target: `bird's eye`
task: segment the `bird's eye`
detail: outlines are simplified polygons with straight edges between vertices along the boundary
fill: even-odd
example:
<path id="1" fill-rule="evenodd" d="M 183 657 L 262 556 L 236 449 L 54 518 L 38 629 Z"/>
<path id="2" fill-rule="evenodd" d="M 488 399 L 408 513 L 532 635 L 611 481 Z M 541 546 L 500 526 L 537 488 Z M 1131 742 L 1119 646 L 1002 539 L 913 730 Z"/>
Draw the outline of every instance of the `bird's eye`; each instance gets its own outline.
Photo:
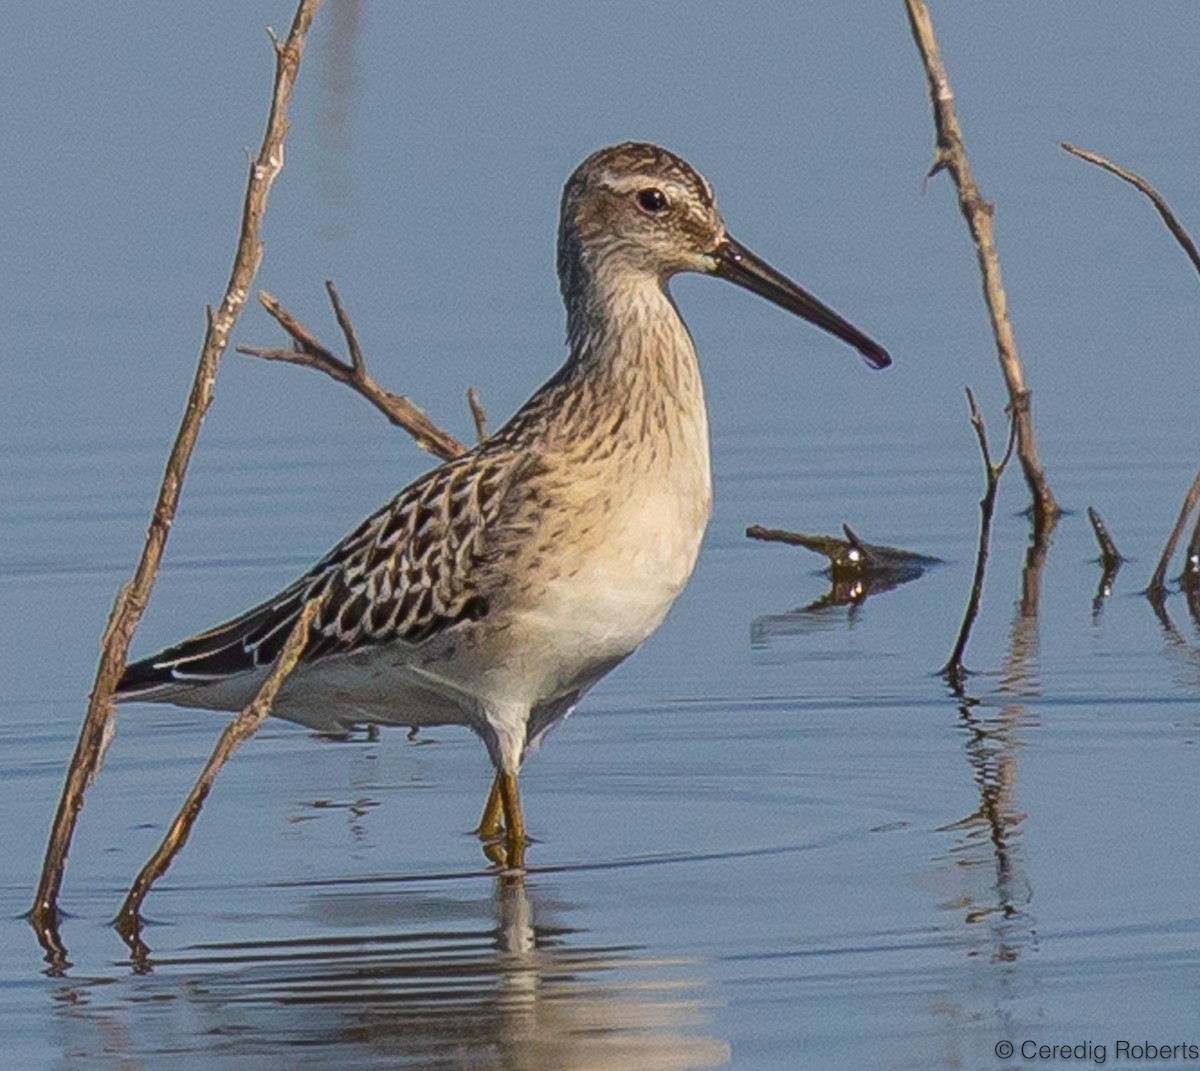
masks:
<path id="1" fill-rule="evenodd" d="M 636 195 L 637 202 L 642 209 L 650 213 L 659 213 L 669 208 L 667 197 L 660 189 L 652 187 L 639 190 Z"/>

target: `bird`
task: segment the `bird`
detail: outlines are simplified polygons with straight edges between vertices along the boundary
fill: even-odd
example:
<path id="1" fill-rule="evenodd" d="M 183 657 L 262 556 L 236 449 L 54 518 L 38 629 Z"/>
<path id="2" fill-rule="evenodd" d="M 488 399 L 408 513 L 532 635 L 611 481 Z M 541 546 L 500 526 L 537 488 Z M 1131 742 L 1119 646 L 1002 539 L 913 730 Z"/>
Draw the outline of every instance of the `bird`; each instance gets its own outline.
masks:
<path id="1" fill-rule="evenodd" d="M 495 863 L 524 869 L 527 834 L 517 781 L 525 758 L 598 681 L 633 653 L 657 629 L 693 572 L 711 512 L 712 484 L 707 411 L 695 347 L 667 284 L 684 271 L 719 277 L 759 295 L 852 345 L 875 369 L 892 363 L 888 351 L 729 235 L 708 181 L 681 157 L 654 144 L 624 141 L 589 155 L 564 184 L 557 241 L 557 271 L 566 313 L 567 360 L 504 425 L 465 454 L 422 474 L 366 519 L 294 583 L 233 619 L 126 667 L 115 698 L 236 711 L 252 700 L 306 604 L 323 597 L 300 662 L 277 693 L 271 714 L 322 732 L 342 733 L 361 726 L 466 725 L 484 741 L 495 773 L 477 832 Z"/>

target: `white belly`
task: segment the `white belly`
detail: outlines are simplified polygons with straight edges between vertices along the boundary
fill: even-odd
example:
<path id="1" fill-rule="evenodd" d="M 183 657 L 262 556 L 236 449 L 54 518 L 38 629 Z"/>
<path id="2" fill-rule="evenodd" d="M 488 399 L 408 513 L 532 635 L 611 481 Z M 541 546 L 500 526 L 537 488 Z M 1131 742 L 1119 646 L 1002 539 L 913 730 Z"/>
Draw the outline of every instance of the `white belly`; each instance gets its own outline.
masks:
<path id="1" fill-rule="evenodd" d="M 609 531 L 603 549 L 584 562 L 576 574 L 560 578 L 548 588 L 548 599 L 538 612 L 547 627 L 561 634 L 566 641 L 605 655 L 627 654 L 637 647 L 657 628 L 693 572 L 708 517 L 708 501 L 682 503 L 663 496 L 650 499 L 625 513 Z"/>
<path id="2" fill-rule="evenodd" d="M 559 548 L 542 566 L 547 576 L 536 598 L 513 608 L 514 656 L 505 663 L 509 686 L 498 687 L 514 701 L 534 706 L 590 684 L 635 650 L 658 627 L 692 574 L 711 511 L 711 488 L 706 447 L 673 467 L 673 480 L 633 483 L 605 512 L 581 510 L 574 531 L 564 535 Z"/>

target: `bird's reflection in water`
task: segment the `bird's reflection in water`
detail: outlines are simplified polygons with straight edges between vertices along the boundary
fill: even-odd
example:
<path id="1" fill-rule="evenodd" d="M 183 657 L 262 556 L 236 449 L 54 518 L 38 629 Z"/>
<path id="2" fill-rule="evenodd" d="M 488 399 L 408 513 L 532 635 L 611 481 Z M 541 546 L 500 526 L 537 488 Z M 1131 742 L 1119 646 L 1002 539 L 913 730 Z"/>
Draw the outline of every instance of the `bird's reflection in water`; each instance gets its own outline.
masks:
<path id="1" fill-rule="evenodd" d="M 199 1051 L 237 1060 L 237 1067 L 339 1067 L 502 1068 L 520 1071 L 622 1068 L 669 1071 L 724 1066 L 731 1059 L 728 1043 L 704 1033 L 713 1000 L 693 961 L 647 957 L 637 947 L 585 944 L 571 930 L 542 921 L 535 892 L 517 879 L 497 877 L 489 896 L 463 898 L 450 892 L 458 883 L 433 883 L 427 895 L 377 882 L 309 888 L 304 932 L 326 934 L 286 940 L 202 945 L 156 960 L 154 974 L 140 979 L 136 1002 L 155 1001 L 154 1017 L 138 1016 L 132 1032 L 155 1034 L 128 1038 L 130 1056 Z M 64 1003 L 64 1013 L 88 1019 L 90 1035 L 106 1016 L 82 993 Z M 128 1008 L 108 1004 L 118 1021 L 128 1019 Z"/>

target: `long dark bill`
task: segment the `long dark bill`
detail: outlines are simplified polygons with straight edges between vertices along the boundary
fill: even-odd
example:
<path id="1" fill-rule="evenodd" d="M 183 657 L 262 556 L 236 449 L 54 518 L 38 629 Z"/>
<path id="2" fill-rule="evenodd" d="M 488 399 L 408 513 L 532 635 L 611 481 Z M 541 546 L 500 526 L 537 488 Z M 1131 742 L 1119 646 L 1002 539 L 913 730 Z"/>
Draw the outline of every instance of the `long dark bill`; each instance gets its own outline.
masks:
<path id="1" fill-rule="evenodd" d="M 855 347 L 874 368 L 885 368 L 893 362 L 887 351 L 809 293 L 728 236 L 712 254 L 717 262 L 716 274 L 763 297 L 814 324 Z"/>

